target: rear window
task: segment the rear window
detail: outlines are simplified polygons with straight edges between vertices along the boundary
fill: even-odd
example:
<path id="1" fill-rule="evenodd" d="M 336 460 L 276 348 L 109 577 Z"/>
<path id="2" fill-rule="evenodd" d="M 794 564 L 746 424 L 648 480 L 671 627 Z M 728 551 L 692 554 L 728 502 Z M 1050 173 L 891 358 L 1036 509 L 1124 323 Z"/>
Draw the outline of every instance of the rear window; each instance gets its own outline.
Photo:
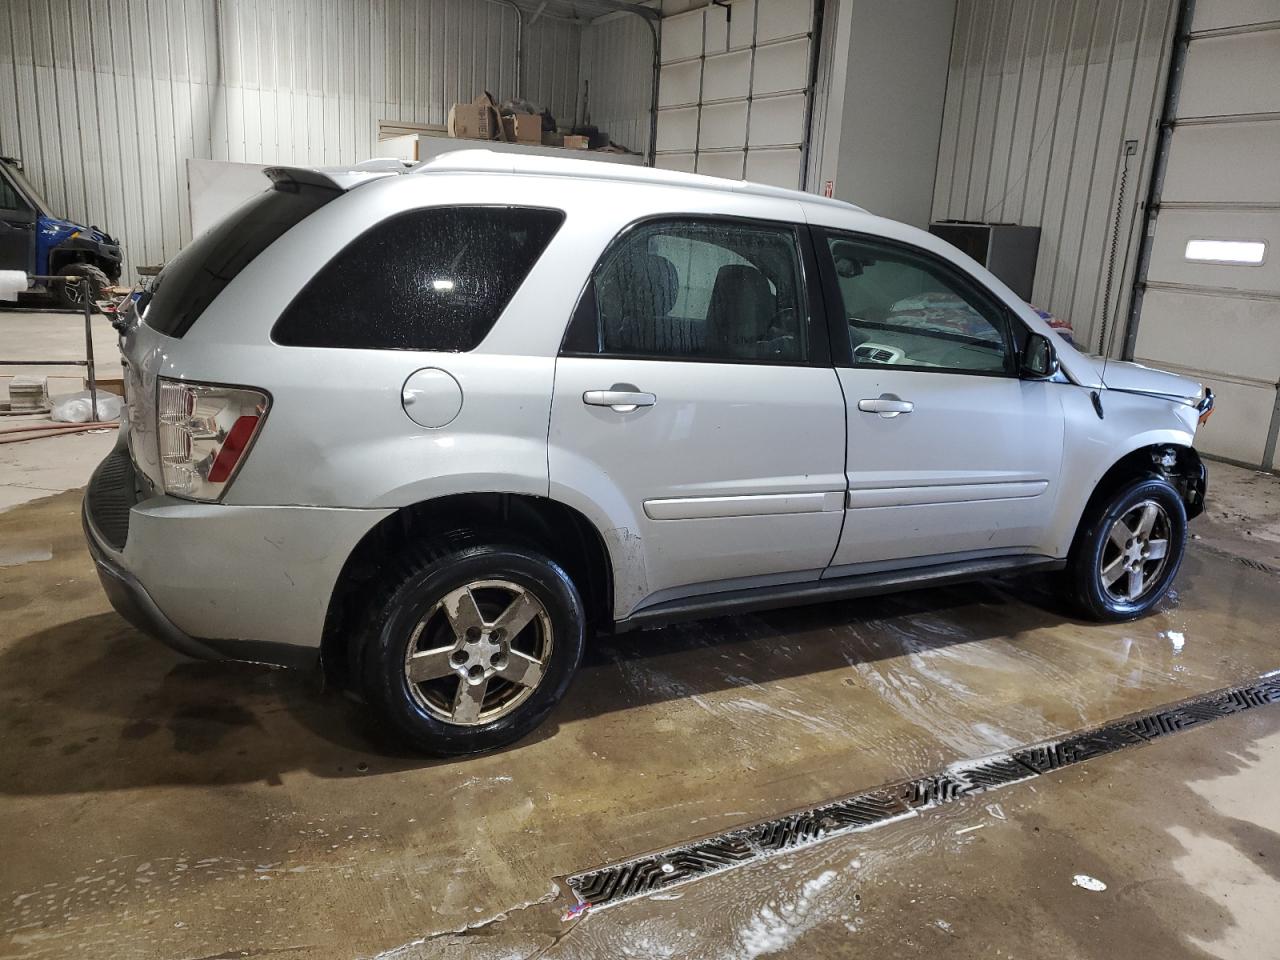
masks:
<path id="1" fill-rule="evenodd" d="M 250 200 L 185 248 L 162 269 L 139 303 L 139 311 L 143 321 L 153 330 L 174 338 L 181 338 L 222 290 L 254 259 L 285 232 L 340 194 L 339 190 L 292 183 L 282 183 Z"/>
<path id="2" fill-rule="evenodd" d="M 273 341 L 286 346 L 461 352 L 474 348 L 487 334 L 564 221 L 563 211 L 507 206 L 458 206 L 419 209 L 393 216 L 361 234 L 322 268 L 281 315 L 272 332 Z"/>

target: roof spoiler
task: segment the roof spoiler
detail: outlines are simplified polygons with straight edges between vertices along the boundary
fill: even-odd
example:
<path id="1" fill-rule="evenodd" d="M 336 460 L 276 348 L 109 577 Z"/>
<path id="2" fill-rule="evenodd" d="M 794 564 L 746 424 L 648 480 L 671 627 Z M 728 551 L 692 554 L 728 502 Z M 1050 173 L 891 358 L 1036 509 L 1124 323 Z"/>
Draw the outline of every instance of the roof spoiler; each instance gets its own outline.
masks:
<path id="1" fill-rule="evenodd" d="M 400 174 L 414 165 L 410 162 L 392 158 L 376 158 L 348 166 L 322 167 L 299 167 L 277 166 L 267 167 L 263 172 L 272 182 L 275 189 L 289 190 L 304 186 L 339 192 L 343 192 L 370 181 Z"/>

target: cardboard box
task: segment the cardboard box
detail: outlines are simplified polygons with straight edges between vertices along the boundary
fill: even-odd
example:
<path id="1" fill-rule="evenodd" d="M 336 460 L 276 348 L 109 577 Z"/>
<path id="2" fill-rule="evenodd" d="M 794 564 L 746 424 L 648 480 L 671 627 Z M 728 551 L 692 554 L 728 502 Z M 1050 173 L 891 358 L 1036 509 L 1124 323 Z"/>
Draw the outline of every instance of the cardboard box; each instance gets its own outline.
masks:
<path id="1" fill-rule="evenodd" d="M 450 109 L 448 119 L 448 129 L 450 137 L 489 140 L 497 138 L 492 105 L 486 96 L 481 95 L 469 103 L 455 103 Z"/>
<path id="2" fill-rule="evenodd" d="M 520 143 L 539 144 L 542 140 L 542 116 L 537 114 L 516 114 L 511 117 L 503 118 L 503 125 L 508 141 Z"/>
<path id="3" fill-rule="evenodd" d="M 543 146 L 554 147 L 564 147 L 564 137 L 561 133 L 554 131 L 549 131 L 542 134 L 541 142 Z"/>
<path id="4" fill-rule="evenodd" d="M 570 149 L 586 150 L 588 148 L 589 138 L 585 136 L 575 135 L 565 135 L 563 139 L 563 148 Z"/>

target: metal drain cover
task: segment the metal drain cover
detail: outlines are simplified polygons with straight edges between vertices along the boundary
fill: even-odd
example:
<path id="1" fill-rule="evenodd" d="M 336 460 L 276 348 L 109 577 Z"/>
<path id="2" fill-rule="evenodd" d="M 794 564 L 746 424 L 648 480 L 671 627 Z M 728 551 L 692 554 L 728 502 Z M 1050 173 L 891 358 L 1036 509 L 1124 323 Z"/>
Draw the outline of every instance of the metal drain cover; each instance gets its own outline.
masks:
<path id="1" fill-rule="evenodd" d="M 932 807 L 1013 784 L 1131 746 L 1142 744 L 1204 723 L 1269 704 L 1280 704 L 1280 671 L 1274 671 L 1252 683 L 1177 702 L 1053 741 L 951 766 L 941 772 L 885 786 L 755 824 L 736 828 L 706 839 L 570 876 L 567 881 L 580 903 L 595 908 L 616 904 L 745 864 L 779 852 L 798 849 L 828 838 L 880 826 Z"/>

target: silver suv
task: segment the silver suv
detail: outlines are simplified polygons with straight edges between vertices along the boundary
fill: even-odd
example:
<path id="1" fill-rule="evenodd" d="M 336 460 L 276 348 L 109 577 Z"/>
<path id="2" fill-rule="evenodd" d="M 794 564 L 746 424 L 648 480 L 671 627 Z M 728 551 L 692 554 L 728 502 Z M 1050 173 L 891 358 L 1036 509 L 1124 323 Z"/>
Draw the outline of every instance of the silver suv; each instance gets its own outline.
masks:
<path id="1" fill-rule="evenodd" d="M 110 601 L 132 623 L 187 653 L 298 665 L 321 662 L 328 676 L 359 694 L 419 749 L 441 755 L 481 751 L 513 741 L 537 725 L 565 693 L 589 633 L 1019 572 L 1058 569 L 1083 614 L 1117 620 L 1146 613 L 1166 592 L 1183 556 L 1187 519 L 1202 511 L 1206 473 L 1191 443 L 1213 400 L 1198 383 L 1126 363 L 1100 364 L 1076 351 L 991 274 L 936 237 L 839 202 L 766 186 L 601 163 L 464 151 L 412 168 L 377 162 L 343 172 L 271 168 L 272 186 L 170 261 L 122 327 L 129 409 L 119 446 L 94 473 L 83 507 L 88 542 Z"/>

